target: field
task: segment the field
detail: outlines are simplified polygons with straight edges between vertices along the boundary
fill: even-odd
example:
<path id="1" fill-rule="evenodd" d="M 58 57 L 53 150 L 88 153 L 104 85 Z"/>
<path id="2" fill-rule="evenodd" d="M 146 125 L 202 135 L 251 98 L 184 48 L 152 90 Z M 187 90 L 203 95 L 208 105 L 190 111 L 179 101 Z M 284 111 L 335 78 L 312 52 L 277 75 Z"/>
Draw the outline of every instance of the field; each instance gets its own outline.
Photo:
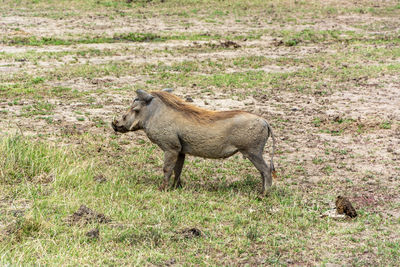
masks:
<path id="1" fill-rule="evenodd" d="M 103 0 L 0 0 L 0 265 L 217 265 L 257 265 L 308 266 L 312 265 L 399 266 L 400 252 L 400 2 L 395 0 L 379 1 L 348 1 L 184 0 L 147 1 Z M 182 98 L 192 98 L 195 105 L 215 110 L 241 109 L 260 115 L 270 122 L 277 138 L 275 162 L 278 177 L 266 198 L 260 198 L 261 178 L 253 165 L 239 154 L 225 160 L 209 160 L 189 156 L 182 171 L 183 188 L 161 192 L 163 152 L 141 132 L 117 134 L 110 127 L 111 118 L 125 111 L 133 100 L 136 89 L 157 90 L 168 87 Z M 336 219 L 322 214 L 334 208 L 337 195 L 347 196 L 359 214 L 353 219 Z M 264 159 L 269 160 L 270 140 L 265 149 Z"/>

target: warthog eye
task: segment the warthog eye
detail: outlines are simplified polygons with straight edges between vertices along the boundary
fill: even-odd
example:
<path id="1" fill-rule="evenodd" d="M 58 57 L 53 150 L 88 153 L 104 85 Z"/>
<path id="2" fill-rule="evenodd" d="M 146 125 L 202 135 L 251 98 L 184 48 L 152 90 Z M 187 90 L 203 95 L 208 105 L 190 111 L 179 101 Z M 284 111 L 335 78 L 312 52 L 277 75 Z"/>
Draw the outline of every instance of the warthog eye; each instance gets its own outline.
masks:
<path id="1" fill-rule="evenodd" d="M 124 115 L 123 116 L 123 120 L 126 120 L 126 117 L 128 116 Z"/>

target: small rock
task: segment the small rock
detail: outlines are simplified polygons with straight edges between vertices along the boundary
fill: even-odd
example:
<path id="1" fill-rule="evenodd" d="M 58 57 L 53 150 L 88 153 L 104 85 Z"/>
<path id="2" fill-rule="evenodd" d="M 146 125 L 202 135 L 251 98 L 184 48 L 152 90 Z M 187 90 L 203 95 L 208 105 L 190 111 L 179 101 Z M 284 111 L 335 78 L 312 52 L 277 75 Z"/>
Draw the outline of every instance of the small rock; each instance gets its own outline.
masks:
<path id="1" fill-rule="evenodd" d="M 393 152 L 393 150 L 394 152 L 393 147 L 388 147 L 387 150 L 387 152 Z"/>
<path id="2" fill-rule="evenodd" d="M 255 103 L 254 102 L 252 99 L 246 99 L 248 100 L 244 100 L 243 103 L 243 104 L 247 106 L 247 105 L 251 105 Z"/>
<path id="3" fill-rule="evenodd" d="M 328 217 L 329 217 L 336 220 L 344 219 L 347 217 L 343 214 L 338 214 L 336 210 L 337 209 L 330 209 L 332 210 L 328 210 L 321 215 L 321 218 Z"/>
<path id="4" fill-rule="evenodd" d="M 338 115 L 336 115 L 335 117 L 334 115 L 333 121 L 335 122 L 339 122 L 341 119 L 342 118 Z"/>
<path id="5" fill-rule="evenodd" d="M 193 97 L 187 96 L 185 98 L 186 102 L 194 102 L 192 98 Z"/>

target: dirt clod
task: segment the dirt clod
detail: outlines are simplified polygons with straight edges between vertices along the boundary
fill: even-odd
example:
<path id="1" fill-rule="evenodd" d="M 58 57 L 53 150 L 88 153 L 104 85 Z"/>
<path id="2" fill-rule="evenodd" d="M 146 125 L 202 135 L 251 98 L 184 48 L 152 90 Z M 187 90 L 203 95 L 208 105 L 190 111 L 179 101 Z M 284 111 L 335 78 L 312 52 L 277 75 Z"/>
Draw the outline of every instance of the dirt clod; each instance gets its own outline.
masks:
<path id="1" fill-rule="evenodd" d="M 220 46 L 223 47 L 228 48 L 232 47 L 236 49 L 236 48 L 240 48 L 241 46 L 235 42 L 231 41 L 227 40 L 229 41 L 224 41 L 220 42 Z"/>
<path id="2" fill-rule="evenodd" d="M 67 222 L 71 225 L 78 224 L 84 225 L 91 222 L 106 223 L 112 221 L 103 214 L 94 212 L 94 211 L 84 205 L 81 205 L 79 209 L 70 216 L 67 218 Z"/>
<path id="3" fill-rule="evenodd" d="M 172 266 L 176 264 L 176 259 L 173 258 L 165 262 L 164 263 L 163 265 L 166 266 Z"/>
<path id="4" fill-rule="evenodd" d="M 98 175 L 97 175 L 93 178 L 95 182 L 102 183 L 107 181 L 107 179 L 104 175 L 100 174 Z"/>
<path id="5" fill-rule="evenodd" d="M 278 47 L 279 46 L 285 45 L 284 44 L 283 40 L 280 40 L 274 39 L 272 43 L 273 45 Z"/>
<path id="6" fill-rule="evenodd" d="M 200 237 L 202 234 L 200 230 L 196 228 L 188 228 L 183 230 L 182 229 L 181 233 L 184 238 L 188 238 L 188 239 L 196 237 Z"/>
<path id="7" fill-rule="evenodd" d="M 99 238 L 99 229 L 95 228 L 93 229 L 92 229 L 85 234 L 87 237 L 92 238 L 97 238 L 95 239 Z"/>
<path id="8" fill-rule="evenodd" d="M 12 213 L 14 217 L 21 217 L 25 214 L 25 210 L 13 210 Z"/>
<path id="9" fill-rule="evenodd" d="M 61 128 L 61 133 L 65 135 L 80 135 L 84 133 L 84 130 L 79 128 L 75 125 L 65 125 L 65 126 Z"/>
<path id="10" fill-rule="evenodd" d="M 336 209 L 338 214 L 345 214 L 350 217 L 353 218 L 357 216 L 357 212 L 356 211 L 348 199 L 344 197 L 340 196 L 338 196 L 335 203 L 336 205 Z"/>
<path id="11" fill-rule="evenodd" d="M 4 228 L 4 231 L 2 231 L 4 235 L 11 235 L 17 231 L 18 230 L 18 226 L 17 226 L 16 222 L 13 222 L 9 224 Z"/>
<path id="12" fill-rule="evenodd" d="M 107 78 L 97 78 L 93 79 L 90 81 L 92 84 L 99 85 L 103 85 L 109 83 L 110 83 L 114 80 Z"/>

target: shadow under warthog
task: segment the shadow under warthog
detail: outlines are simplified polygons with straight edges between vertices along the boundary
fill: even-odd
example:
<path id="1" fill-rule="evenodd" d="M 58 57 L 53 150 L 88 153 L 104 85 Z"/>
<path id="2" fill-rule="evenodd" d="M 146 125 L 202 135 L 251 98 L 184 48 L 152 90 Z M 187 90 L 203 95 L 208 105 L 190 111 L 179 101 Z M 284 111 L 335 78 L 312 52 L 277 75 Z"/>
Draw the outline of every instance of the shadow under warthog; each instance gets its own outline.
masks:
<path id="1" fill-rule="evenodd" d="M 218 192 L 223 193 L 234 192 L 237 194 L 246 195 L 255 193 L 255 189 L 261 190 L 261 186 L 259 181 L 259 177 L 252 175 L 248 175 L 245 177 L 236 180 L 222 179 L 219 177 L 210 177 L 210 176 L 198 179 L 191 178 L 189 174 L 183 173 L 181 178 L 182 182 L 182 188 L 177 189 L 171 188 L 170 191 L 177 190 L 181 190 L 183 189 L 191 191 L 202 192 Z M 125 178 L 131 181 L 135 179 L 135 184 L 139 185 L 143 185 L 146 187 L 153 187 L 158 188 L 162 183 L 161 175 L 157 175 L 152 171 L 146 171 L 146 174 Z M 161 172 L 157 169 L 162 169 L 161 165 L 160 168 L 156 168 L 156 173 Z M 273 185 L 270 191 L 273 191 L 275 187 Z"/>

